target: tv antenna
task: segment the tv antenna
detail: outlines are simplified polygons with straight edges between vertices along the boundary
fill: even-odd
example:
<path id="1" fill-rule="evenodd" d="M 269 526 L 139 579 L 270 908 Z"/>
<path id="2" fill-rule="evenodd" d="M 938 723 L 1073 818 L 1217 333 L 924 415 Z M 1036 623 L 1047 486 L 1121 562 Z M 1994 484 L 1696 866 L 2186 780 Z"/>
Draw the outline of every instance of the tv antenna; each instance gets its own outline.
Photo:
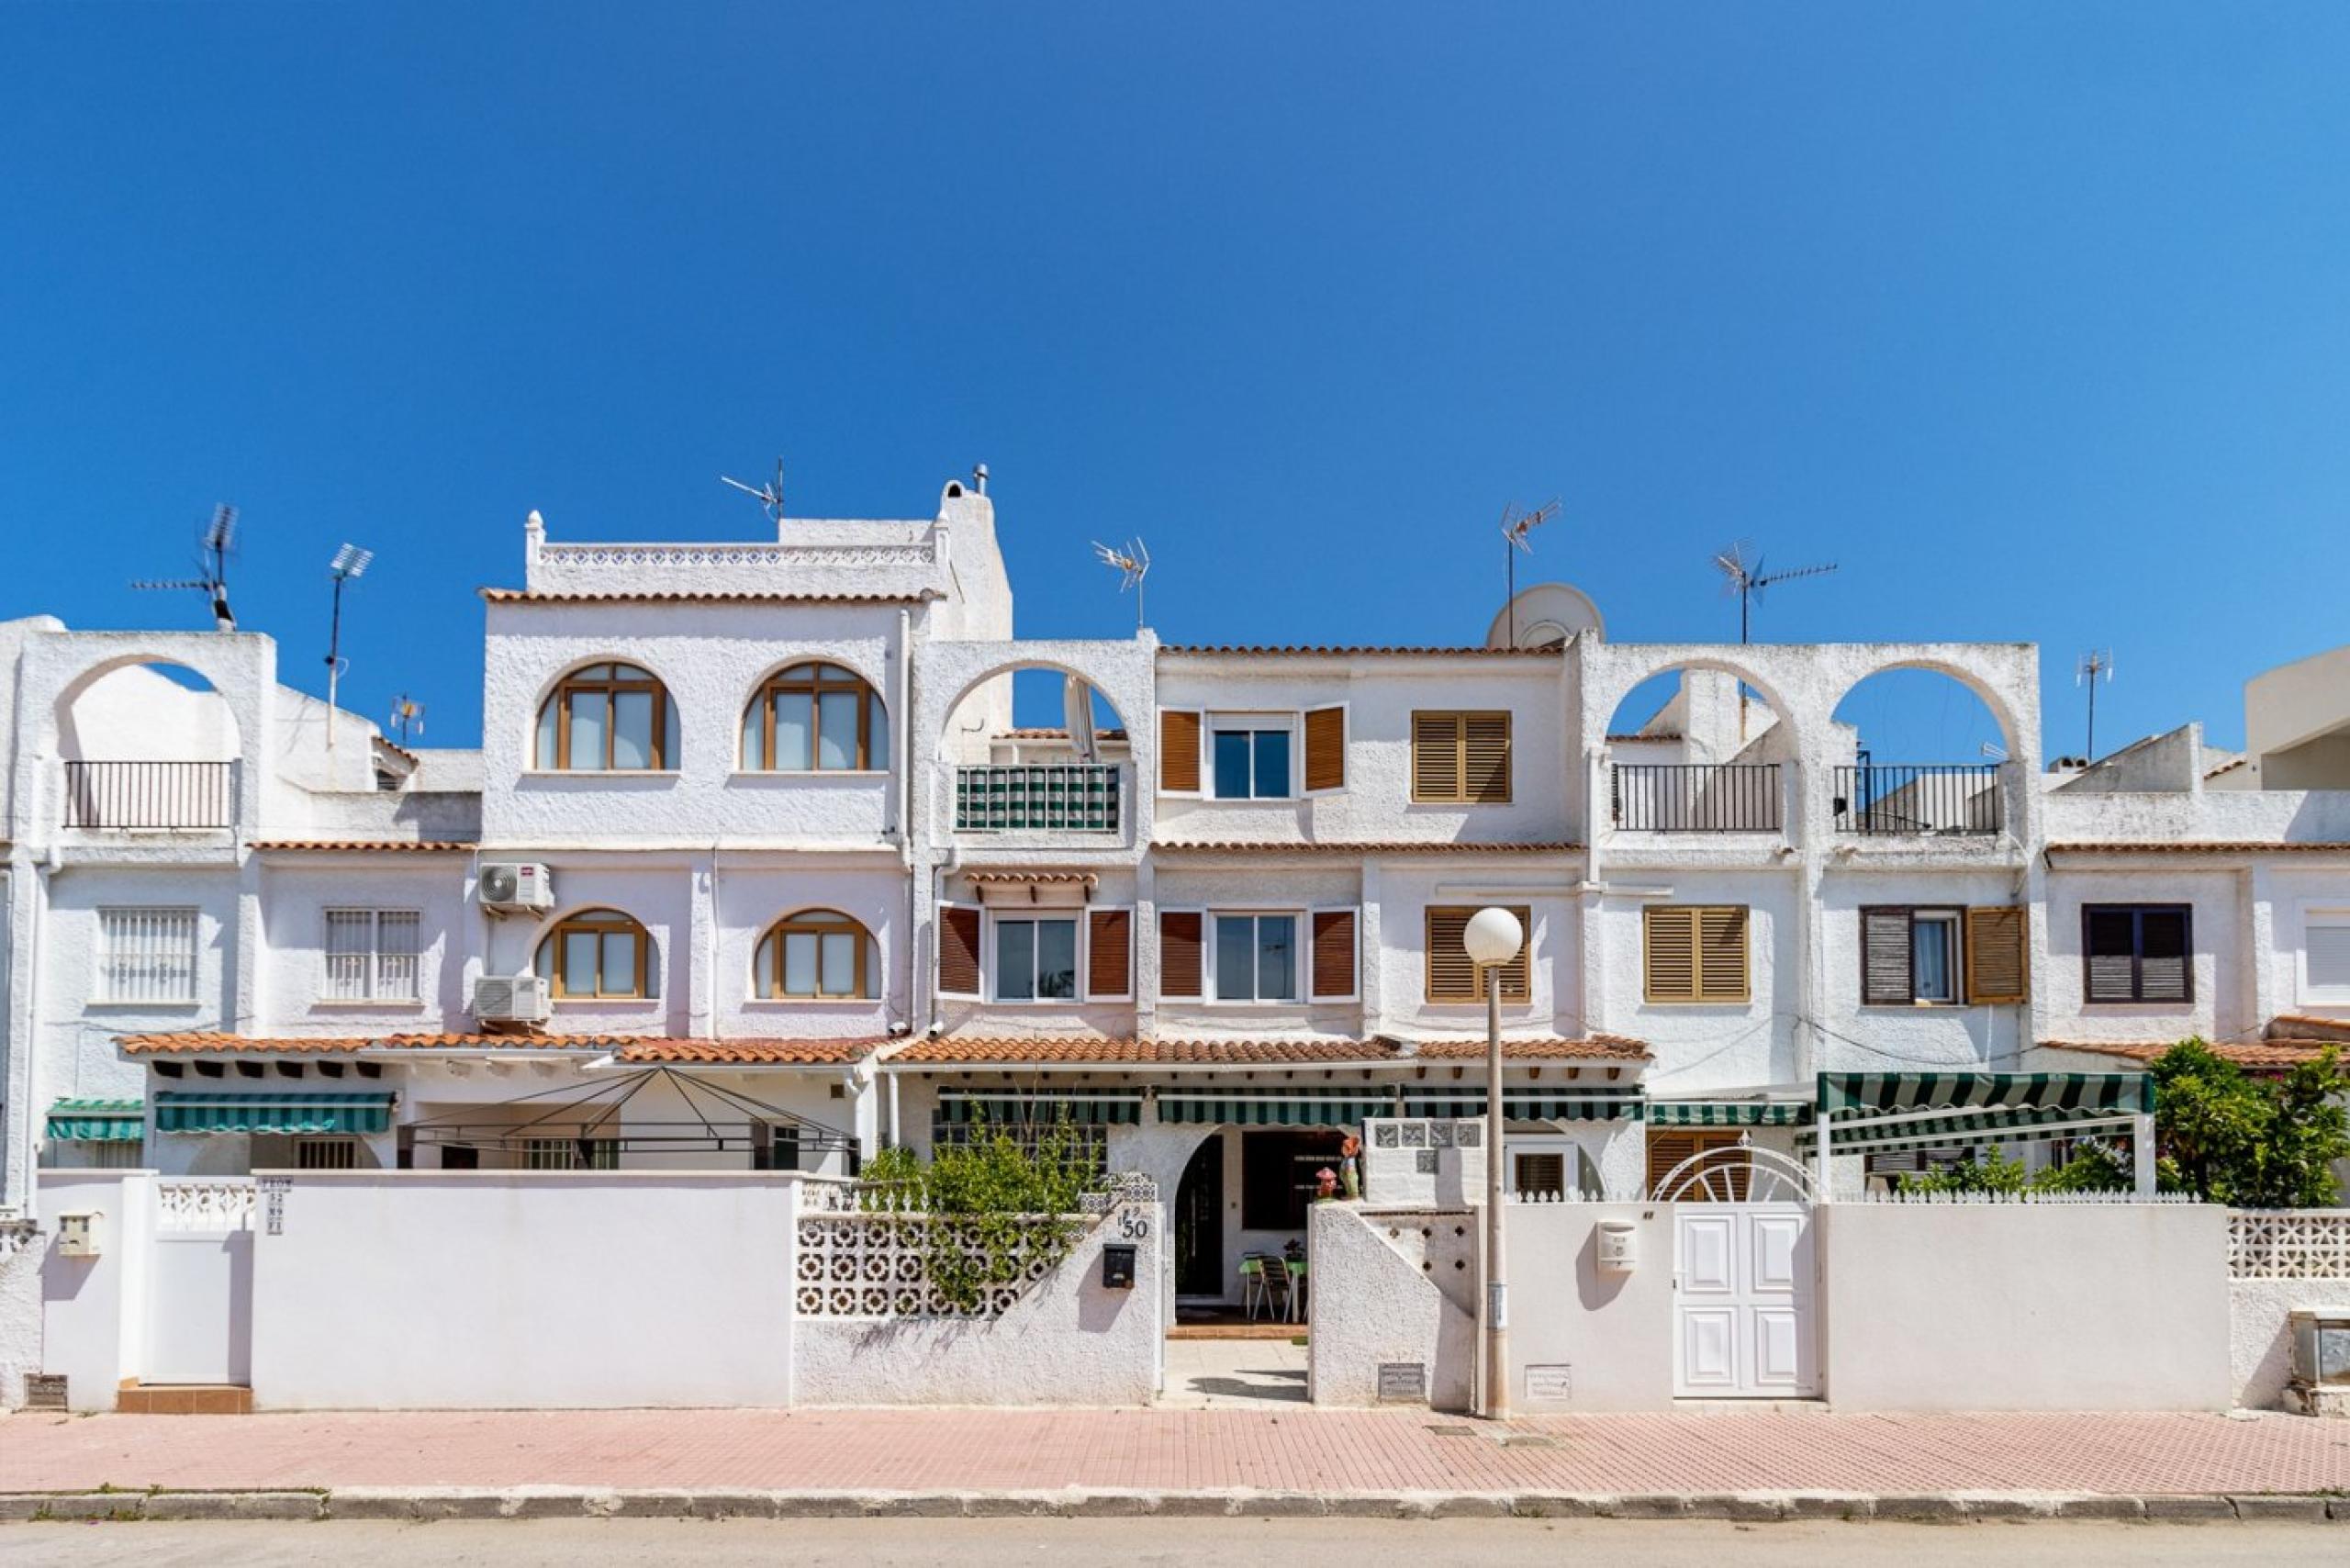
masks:
<path id="1" fill-rule="evenodd" d="M 1736 541 L 1714 556 L 1714 564 L 1725 576 L 1725 593 L 1735 594 L 1740 601 L 1740 644 L 1750 643 L 1751 605 L 1761 600 L 1765 589 L 1781 583 L 1826 575 L 1838 570 L 1837 564 L 1822 564 L 1766 573 L 1763 569 L 1763 558 L 1747 540 Z"/>
<path id="2" fill-rule="evenodd" d="M 2087 713 L 2084 764 L 2094 765 L 2096 758 L 2094 737 L 2096 691 L 2100 679 L 2109 684 L 2113 677 L 2115 657 L 2109 648 L 2102 651 L 2093 650 L 2082 655 L 2076 666 L 2076 685 L 2086 687 L 2087 695 Z"/>
<path id="3" fill-rule="evenodd" d="M 390 715 L 390 726 L 397 735 L 398 744 L 405 745 L 413 736 L 423 734 L 424 705 L 403 693 L 394 699 Z"/>
<path id="4" fill-rule="evenodd" d="M 238 510 L 232 504 L 219 503 L 201 537 L 199 554 L 201 576 L 186 579 L 135 579 L 131 586 L 137 590 L 196 590 L 206 595 L 218 631 L 235 632 L 236 624 L 229 605 L 226 577 L 226 561 L 236 553 Z"/>
<path id="5" fill-rule="evenodd" d="M 1560 501 L 1554 499 L 1531 511 L 1520 510 L 1514 502 L 1505 506 L 1501 521 L 1501 532 L 1506 543 L 1508 646 L 1514 650 L 1517 644 L 1515 597 L 1515 564 L 1518 553 L 1531 554 L 1530 534 L 1532 531 L 1552 520 L 1560 511 Z"/>
<path id="6" fill-rule="evenodd" d="M 1151 565 L 1151 558 L 1144 542 L 1137 536 L 1129 540 L 1121 547 L 1113 547 L 1096 541 L 1091 543 L 1098 561 L 1121 572 L 1120 592 L 1131 587 L 1136 593 L 1137 633 L 1143 629 L 1145 580 Z"/>
<path id="7" fill-rule="evenodd" d="M 329 673 L 326 743 L 330 750 L 334 745 L 336 707 L 339 678 L 345 663 L 339 655 L 341 603 L 345 585 L 359 578 L 373 560 L 373 552 L 346 542 L 339 547 L 330 564 L 332 589 L 330 648 L 325 659 Z"/>
<path id="8" fill-rule="evenodd" d="M 776 460 L 774 477 L 770 484 L 761 487 L 755 487 L 724 475 L 720 476 L 722 483 L 753 497 L 760 501 L 770 521 L 779 528 L 784 516 L 783 478 L 783 460 L 779 457 Z"/>

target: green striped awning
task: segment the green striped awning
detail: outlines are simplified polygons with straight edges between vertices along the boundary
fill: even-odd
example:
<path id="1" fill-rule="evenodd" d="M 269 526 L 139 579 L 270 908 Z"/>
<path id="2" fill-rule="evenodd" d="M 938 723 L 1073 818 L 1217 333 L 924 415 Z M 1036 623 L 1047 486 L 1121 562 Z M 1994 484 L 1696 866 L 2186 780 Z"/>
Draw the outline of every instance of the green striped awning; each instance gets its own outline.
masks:
<path id="1" fill-rule="evenodd" d="M 1136 1125 L 1141 1119 L 1142 1093 L 1140 1090 L 1070 1091 L 967 1090 L 949 1088 L 941 1091 L 937 1111 L 940 1121 L 951 1124 L 1050 1125 L 1065 1121 L 1073 1126 Z"/>
<path id="2" fill-rule="evenodd" d="M 1863 1153 L 1935 1146 L 1973 1146 L 2030 1141 L 2092 1130 L 2125 1130 L 2154 1109 L 2154 1078 L 2146 1073 L 1946 1073 L 1891 1074 L 1823 1073 L 1818 1079 L 1818 1103 L 1829 1123 L 1831 1153 Z"/>
<path id="3" fill-rule="evenodd" d="M 394 1094 L 390 1092 L 216 1092 L 164 1091 L 156 1095 L 157 1126 L 160 1132 L 188 1134 L 381 1134 L 389 1128 Z"/>
<path id="4" fill-rule="evenodd" d="M 1504 1109 L 1506 1119 L 1517 1121 L 1605 1121 L 1641 1119 L 1644 1101 L 1639 1089 L 1606 1089 L 1563 1085 L 1553 1087 L 1505 1086 Z M 1486 1114 L 1487 1098 L 1483 1086 L 1472 1084 L 1458 1087 L 1410 1085 L 1404 1087 L 1404 1114 L 1417 1116 L 1472 1117 Z"/>
<path id="5" fill-rule="evenodd" d="M 1732 1101 L 1650 1101 L 1646 1119 L 1655 1126 L 1788 1126 L 1807 1125 L 1812 1119 L 1812 1106 L 1793 1102 Z"/>
<path id="6" fill-rule="evenodd" d="M 1159 1121 L 1169 1124 L 1324 1126 L 1351 1126 L 1371 1117 L 1393 1115 L 1396 1103 L 1393 1090 L 1371 1089 L 1301 1089 L 1253 1092 L 1161 1090 L 1157 1096 Z"/>
<path id="7" fill-rule="evenodd" d="M 136 1098 L 62 1098 L 52 1104 L 47 1115 L 47 1137 L 52 1140 L 98 1142 L 142 1142 L 145 1130 L 144 1100 Z"/>

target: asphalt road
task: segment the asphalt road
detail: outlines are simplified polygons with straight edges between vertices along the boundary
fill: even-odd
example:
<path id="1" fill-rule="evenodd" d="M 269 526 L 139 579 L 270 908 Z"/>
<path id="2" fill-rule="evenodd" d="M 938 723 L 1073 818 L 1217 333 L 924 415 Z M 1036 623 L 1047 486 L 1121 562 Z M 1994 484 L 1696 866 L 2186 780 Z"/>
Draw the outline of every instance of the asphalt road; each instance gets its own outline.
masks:
<path id="1" fill-rule="evenodd" d="M 1744 1525 L 1711 1522 L 1462 1520 L 1416 1522 L 1334 1519 L 603 1521 L 247 1524 L 0 1525 L 0 1564 L 136 1564 L 140 1568 L 211 1568 L 221 1563 L 282 1565 L 364 1562 L 372 1568 L 430 1564 L 793 1564 L 795 1568 L 1006 1568 L 1013 1564 L 1182 1568 L 1202 1562 L 1326 1563 L 1393 1560 L 1493 1568 L 1555 1568 L 1568 1558 L 1654 1568 L 1718 1568 L 1732 1553 L 1741 1568 L 1870 1568 L 1894 1562 L 1905 1568 L 2084 1568 L 2105 1563 L 2338 1567 L 2350 1558 L 2350 1529 L 2338 1525 L 1990 1523 L 1942 1526 L 1819 1522 Z"/>

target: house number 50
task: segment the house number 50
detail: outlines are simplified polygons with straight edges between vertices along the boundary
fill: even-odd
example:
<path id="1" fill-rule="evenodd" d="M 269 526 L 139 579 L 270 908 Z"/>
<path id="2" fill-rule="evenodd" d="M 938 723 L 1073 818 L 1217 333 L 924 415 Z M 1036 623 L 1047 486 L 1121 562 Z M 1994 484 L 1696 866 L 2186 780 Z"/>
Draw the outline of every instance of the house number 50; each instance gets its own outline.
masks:
<path id="1" fill-rule="evenodd" d="M 1130 1208 L 1120 1211 L 1119 1232 L 1123 1238 L 1132 1240 L 1147 1238 L 1150 1232 L 1150 1222 L 1148 1218 L 1136 1210 Z"/>

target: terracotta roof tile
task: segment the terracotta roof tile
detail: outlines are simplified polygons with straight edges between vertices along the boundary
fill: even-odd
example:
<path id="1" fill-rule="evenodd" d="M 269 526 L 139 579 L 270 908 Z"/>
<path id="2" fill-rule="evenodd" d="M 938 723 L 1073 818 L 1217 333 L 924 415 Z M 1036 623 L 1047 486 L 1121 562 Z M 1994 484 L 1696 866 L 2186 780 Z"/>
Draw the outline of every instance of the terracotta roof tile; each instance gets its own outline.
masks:
<path id="1" fill-rule="evenodd" d="M 254 1038 L 208 1031 L 190 1031 L 176 1033 L 144 1034 L 118 1036 L 117 1044 L 125 1055 L 168 1055 L 232 1053 L 261 1054 L 350 1054 L 364 1048 L 371 1043 L 365 1036 L 306 1036 Z"/>
<path id="2" fill-rule="evenodd" d="M 1092 884 L 1099 880 L 1095 872 L 1073 870 L 1037 870 L 976 868 L 967 868 L 961 873 L 968 881 L 979 884 L 1058 883 L 1077 883 Z"/>
<path id="3" fill-rule="evenodd" d="M 463 841 L 391 841 L 345 839 L 341 840 L 257 840 L 250 846 L 256 851 L 293 852 L 471 853 L 479 847 L 476 843 Z"/>
<path id="4" fill-rule="evenodd" d="M 2350 1043 L 2350 1018 L 2320 1016 L 2311 1014 L 2288 1014 L 2274 1015 L 2266 1027 L 2267 1037 L 2329 1039 Z"/>
<path id="5" fill-rule="evenodd" d="M 2320 1039 L 2299 1040 L 2269 1038 L 2255 1041 L 2206 1042 L 2215 1056 L 2246 1068 L 2262 1069 L 2288 1068 L 2316 1060 L 2326 1049 L 2344 1050 L 2344 1042 Z M 2141 1063 L 2151 1063 L 2179 1043 L 2172 1039 L 2143 1041 L 2107 1041 L 2042 1040 L 2041 1047 L 2108 1056 Z"/>
<path id="6" fill-rule="evenodd" d="M 922 1039 L 885 1059 L 890 1065 L 1080 1063 L 1149 1065 L 1211 1065 L 1359 1064 L 1404 1060 L 1392 1042 L 1337 1039 L 1145 1040 L 1129 1037 L 1080 1036 L 1042 1036 L 976 1038 L 950 1035 L 933 1039 Z"/>
<path id="7" fill-rule="evenodd" d="M 349 1055 L 363 1052 L 483 1050 L 610 1052 L 625 1062 L 791 1065 L 844 1064 L 860 1059 L 884 1042 L 868 1039 L 744 1039 L 717 1040 L 591 1034 L 451 1033 L 369 1036 L 248 1037 L 206 1031 L 119 1036 L 118 1044 L 126 1055 Z"/>
<path id="8" fill-rule="evenodd" d="M 2143 854 L 2170 856 L 2206 854 L 2248 854 L 2260 853 L 2330 855 L 2350 855 L 2350 841 L 2271 841 L 2240 840 L 2209 841 L 2177 840 L 2143 840 L 2138 841 L 2052 843 L 2046 846 L 2046 854 Z"/>
<path id="9" fill-rule="evenodd" d="M 649 1038 L 629 1041 L 619 1050 L 620 1060 L 628 1063 L 733 1065 L 846 1065 L 861 1060 L 886 1041 L 865 1038 L 821 1039 L 743 1039 L 722 1040 L 667 1038 Z"/>
<path id="10" fill-rule="evenodd" d="M 1022 727 L 995 733 L 992 739 L 1031 740 L 1067 739 L 1071 733 L 1067 727 Z M 1098 728 L 1094 733 L 1096 739 L 1128 739 L 1128 732 L 1123 728 Z"/>
<path id="11" fill-rule="evenodd" d="M 2204 776 L 2207 780 L 2247 766 L 2251 760 L 2248 755 L 2238 756 L 2208 770 Z"/>
<path id="12" fill-rule="evenodd" d="M 1551 644 L 1538 648 L 1510 648 L 1482 645 L 1239 644 L 1165 644 L 1159 650 L 1162 655 L 1191 656 L 1371 656 L 1561 657 L 1564 644 Z"/>
<path id="13" fill-rule="evenodd" d="M 1645 1042 L 1610 1035 L 1595 1035 L 1579 1038 L 1549 1037 L 1502 1041 L 1503 1057 L 1509 1060 L 1599 1060 L 1616 1062 L 1644 1062 L 1653 1058 Z M 1483 1039 L 1419 1040 L 1416 1052 L 1417 1058 L 1434 1060 L 1483 1060 L 1487 1050 Z"/>
<path id="14" fill-rule="evenodd" d="M 1532 843 L 1456 841 L 1360 841 L 1356 842 L 1207 841 L 1161 841 L 1151 844 L 1153 851 L 1234 854 L 1360 856 L 1457 854 L 1484 856 L 1580 854 L 1584 846 L 1568 842 Z"/>
<path id="15" fill-rule="evenodd" d="M 420 758 L 413 752 L 380 734 L 376 734 L 371 737 L 375 745 L 394 753 L 412 765 L 420 765 Z"/>
<path id="16" fill-rule="evenodd" d="M 479 595 L 489 603 L 734 603 L 755 604 L 807 603 L 864 605 L 901 604 L 921 602 L 944 597 L 935 589 L 890 594 L 842 591 L 610 590 L 557 592 L 482 588 Z"/>

